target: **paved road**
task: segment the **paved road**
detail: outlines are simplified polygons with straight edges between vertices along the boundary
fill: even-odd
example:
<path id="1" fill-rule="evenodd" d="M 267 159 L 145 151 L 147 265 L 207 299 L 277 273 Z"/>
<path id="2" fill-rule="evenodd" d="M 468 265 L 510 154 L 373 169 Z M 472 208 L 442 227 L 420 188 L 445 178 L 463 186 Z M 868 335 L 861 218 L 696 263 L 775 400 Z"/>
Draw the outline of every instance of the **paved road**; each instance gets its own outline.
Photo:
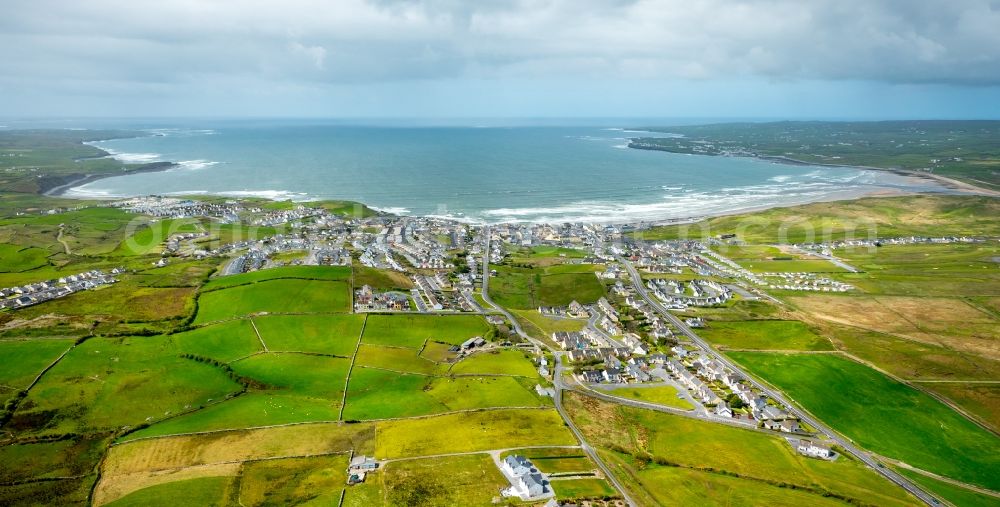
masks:
<path id="1" fill-rule="evenodd" d="M 791 247 L 794 249 L 805 254 L 822 258 L 852 273 L 858 273 L 862 272 L 861 270 L 851 265 L 850 265 L 836 257 L 818 252 L 809 250 L 806 250 L 799 247 Z"/>
<path id="2" fill-rule="evenodd" d="M 649 304 L 707 354 L 745 378 L 758 389 L 770 397 L 788 408 L 793 415 L 827 436 L 847 452 L 853 455 L 877 472 L 906 490 L 929 505 L 935 506 L 940 505 L 939 501 L 897 473 L 882 465 L 869 455 L 855 446 L 851 442 L 832 431 L 788 401 L 783 394 L 756 381 L 728 358 L 717 352 L 703 339 L 695 333 L 682 321 L 657 302 L 647 291 L 641 282 L 640 275 L 633 265 L 622 257 L 616 256 L 629 272 L 636 290 Z"/>
<path id="3" fill-rule="evenodd" d="M 554 382 L 554 403 L 557 411 L 580 443 L 583 450 L 601 470 L 609 481 L 618 491 L 629 506 L 636 507 L 636 503 L 593 448 L 589 445 L 583 435 L 566 412 L 562 404 L 562 390 L 566 388 L 562 382 L 562 366 L 561 353 L 553 351 L 555 355 Z M 507 318 L 518 335 L 534 344 L 541 349 L 553 350 L 547 345 L 533 338 L 526 334 L 517 321 L 507 310 L 493 302 L 488 293 L 489 274 L 490 236 L 489 226 L 483 226 L 483 233 L 486 239 L 482 267 L 483 278 L 482 283 L 482 296 L 484 301 L 501 313 Z"/>

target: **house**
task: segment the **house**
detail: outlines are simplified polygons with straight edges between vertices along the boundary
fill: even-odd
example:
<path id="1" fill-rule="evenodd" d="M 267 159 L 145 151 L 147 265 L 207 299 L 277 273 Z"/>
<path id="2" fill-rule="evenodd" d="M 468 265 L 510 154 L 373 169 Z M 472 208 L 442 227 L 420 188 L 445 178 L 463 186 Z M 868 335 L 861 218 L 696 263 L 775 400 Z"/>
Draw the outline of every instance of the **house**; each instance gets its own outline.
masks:
<path id="1" fill-rule="evenodd" d="M 827 445 L 806 439 L 801 439 L 796 448 L 799 453 L 811 457 L 826 459 L 833 457 L 834 453 Z"/>
<path id="2" fill-rule="evenodd" d="M 583 371 L 580 375 L 585 383 L 598 383 L 604 380 L 603 371 L 593 370 L 589 370 L 587 371 Z"/>
<path id="3" fill-rule="evenodd" d="M 734 415 L 729 405 L 726 401 L 720 401 L 716 406 L 714 411 L 716 415 L 723 417 L 731 418 Z"/>
<path id="4" fill-rule="evenodd" d="M 523 500 L 546 498 L 553 495 L 549 482 L 543 474 L 539 472 L 527 458 L 519 455 L 510 455 L 500 462 L 500 469 L 512 486 L 501 493 L 505 496 L 517 496 Z"/>
<path id="5" fill-rule="evenodd" d="M 531 462 L 523 456 L 519 455 L 508 455 L 501 463 L 501 469 L 505 474 L 516 477 L 530 473 L 536 473 L 537 471 Z"/>
<path id="6" fill-rule="evenodd" d="M 540 473 L 530 473 L 519 476 L 513 485 L 513 489 L 522 500 L 527 500 L 531 498 L 535 498 L 542 497 L 551 492 L 547 482 Z"/>
<path id="7" fill-rule="evenodd" d="M 366 472 L 376 470 L 379 466 L 378 462 L 374 458 L 363 455 L 359 455 L 352 458 L 349 465 L 349 472 Z"/>
<path id="8" fill-rule="evenodd" d="M 621 371 L 616 368 L 606 368 L 602 373 L 604 380 L 611 383 L 617 383 L 622 382 Z"/>
<path id="9" fill-rule="evenodd" d="M 469 338 L 469 339 L 462 343 L 460 347 L 462 350 L 466 350 L 484 345 L 486 343 L 484 339 L 479 336 Z"/>
<path id="10" fill-rule="evenodd" d="M 683 347 L 679 345 L 673 346 L 670 350 L 680 358 L 684 358 L 684 357 L 688 356 L 689 352 Z"/>
<path id="11" fill-rule="evenodd" d="M 775 406 L 769 405 L 765 405 L 761 411 L 762 418 L 765 419 L 778 420 L 786 418 L 789 415 L 785 411 Z"/>
<path id="12" fill-rule="evenodd" d="M 779 430 L 783 432 L 790 433 L 794 433 L 799 431 L 800 429 L 798 421 L 794 419 L 786 418 L 780 422 L 779 426 Z"/>

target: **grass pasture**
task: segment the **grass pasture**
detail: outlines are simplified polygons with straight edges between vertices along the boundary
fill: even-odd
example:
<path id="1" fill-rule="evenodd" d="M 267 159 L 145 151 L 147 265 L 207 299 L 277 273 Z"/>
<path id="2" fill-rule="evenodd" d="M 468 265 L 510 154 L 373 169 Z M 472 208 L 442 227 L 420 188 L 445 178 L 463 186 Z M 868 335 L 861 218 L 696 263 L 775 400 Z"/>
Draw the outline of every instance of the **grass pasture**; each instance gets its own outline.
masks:
<path id="1" fill-rule="evenodd" d="M 503 265 L 492 266 L 499 273 L 491 279 L 489 287 L 491 298 L 502 306 L 515 309 L 533 309 L 539 306 L 564 306 L 575 300 L 584 304 L 593 303 L 605 294 L 604 287 L 593 272 L 603 270 L 602 266 L 588 265 L 563 264 L 540 268 L 528 268 Z"/>
<path id="2" fill-rule="evenodd" d="M 349 454 L 260 461 L 245 464 L 240 481 L 240 503 L 248 506 L 271 505 L 297 505 L 309 503 L 316 505 L 336 505 L 344 488 L 345 471 L 349 465 Z"/>
<path id="3" fill-rule="evenodd" d="M 365 319 L 364 315 L 344 314 L 342 315 L 303 315 L 289 316 L 279 315 L 255 317 L 253 321 L 263 340 L 271 351 L 286 351 L 307 352 L 348 357 L 353 354 L 361 334 Z"/>
<path id="4" fill-rule="evenodd" d="M 953 383 L 944 382 L 940 383 L 924 383 L 919 386 L 947 398 L 961 407 L 984 421 L 996 430 L 1000 429 L 1000 384 L 993 383 L 989 384 L 983 383 L 982 384 L 958 382 Z"/>
<path id="5" fill-rule="evenodd" d="M 853 248 L 837 250 L 833 253 L 866 272 L 858 274 L 844 275 L 843 278 L 868 293 L 882 295 L 963 296 L 1000 296 L 1000 271 L 995 260 L 1000 253 L 1000 247 L 994 242 L 981 243 L 886 245 L 875 249 L 865 248 Z"/>
<path id="6" fill-rule="evenodd" d="M 261 313 L 280 313 L 298 314 L 321 313 L 341 313 L 349 311 L 351 298 L 347 283 L 336 281 L 284 279 L 272 279 L 225 289 L 202 292 L 199 298 L 199 308 L 195 323 L 204 323 Z"/>
<path id="7" fill-rule="evenodd" d="M 384 488 L 384 505 L 415 506 L 490 506 L 501 488 L 506 487 L 508 483 L 488 455 L 468 455 L 392 462 L 378 472 Z"/>
<path id="8" fill-rule="evenodd" d="M 233 370 L 239 375 L 251 378 L 272 389 L 292 394 L 339 402 L 342 397 L 350 363 L 349 359 L 293 353 L 267 353 L 257 355 L 232 363 Z"/>
<path id="9" fill-rule="evenodd" d="M 484 319 L 477 315 L 439 315 L 373 314 L 368 316 L 362 341 L 366 344 L 377 345 L 387 345 L 419 349 L 425 340 L 442 342 L 457 345 L 472 337 L 485 335 L 490 328 Z"/>
<path id="10" fill-rule="evenodd" d="M 694 406 L 688 401 L 682 398 L 678 398 L 678 390 L 670 385 L 661 385 L 663 386 L 641 387 L 629 387 L 605 388 L 602 386 L 595 386 L 599 390 L 605 392 L 609 395 L 649 403 L 687 410 L 693 410 Z"/>
<path id="11" fill-rule="evenodd" d="M 728 354 L 758 376 L 777 386 L 820 419 L 866 448 L 880 454 L 901 460 L 913 466 L 948 477 L 994 489 L 1000 489 L 1000 456 L 995 452 L 1000 444 L 1000 438 L 974 424 L 927 394 L 893 380 L 863 365 L 835 355 L 736 352 Z"/>
<path id="12" fill-rule="evenodd" d="M 525 456 L 531 460 L 532 464 L 542 472 L 548 474 L 573 473 L 585 473 L 594 471 L 596 466 L 581 448 L 532 448 L 506 452 L 501 455 L 501 459 L 513 454 Z"/>
<path id="13" fill-rule="evenodd" d="M 286 266 L 215 278 L 204 285 L 203 290 L 208 291 L 271 280 L 282 279 L 294 279 L 340 281 L 349 280 L 351 273 L 350 267 L 344 266 Z"/>
<path id="14" fill-rule="evenodd" d="M 362 344 L 359 348 L 355 361 L 355 366 L 361 366 L 389 370 L 396 372 L 413 373 L 426 375 L 445 374 L 449 365 L 435 362 L 419 355 L 418 351 L 413 349 L 397 347 Z"/>
<path id="15" fill-rule="evenodd" d="M 240 387 L 219 369 L 209 365 L 182 358 L 168 337 L 137 337 L 133 338 L 93 338 L 76 347 L 51 369 L 31 391 L 8 425 L 10 429 L 36 428 L 43 433 L 76 432 L 83 430 L 111 429 L 160 419 L 238 391 Z"/>
<path id="16" fill-rule="evenodd" d="M 181 218 L 179 219 L 164 219 L 154 221 L 134 227 L 130 225 L 129 229 L 131 234 L 121 242 L 111 254 L 120 256 L 143 255 L 159 253 L 163 250 L 164 242 L 173 234 L 191 233 L 201 231 L 199 220 L 192 218 Z"/>
<path id="17" fill-rule="evenodd" d="M 4 385 L 14 389 L 25 389 L 42 370 L 56 359 L 72 345 L 72 340 L 48 339 L 36 339 L 34 340 L 0 340 L 0 364 L 4 365 L 0 373 L 0 385 Z"/>
<path id="18" fill-rule="evenodd" d="M 569 479 L 552 481 L 551 485 L 558 499 L 565 500 L 600 499 L 611 497 L 616 497 L 620 496 L 606 479 L 586 478 L 584 479 Z"/>
<path id="19" fill-rule="evenodd" d="M 185 433 L 240 429 L 308 422 L 329 422 L 338 420 L 340 402 L 277 392 L 252 392 L 230 399 L 220 400 L 202 409 L 157 423 L 123 437 L 122 442 L 141 438 Z"/>
<path id="20" fill-rule="evenodd" d="M 463 452 L 481 451 L 499 448 L 577 445 L 576 441 L 554 409 L 509 409 L 452 414 L 416 419 L 377 422 L 376 456 L 381 459 Z"/>
<path id="21" fill-rule="evenodd" d="M 197 328 L 193 330 L 170 335 L 170 339 L 175 343 L 180 351 L 227 362 L 258 352 L 262 350 L 260 342 L 249 321 L 245 320 L 238 320 Z"/>
<path id="22" fill-rule="evenodd" d="M 227 492 L 232 478 L 227 476 L 216 476 L 212 477 L 202 477 L 159 484 L 138 490 L 104 505 L 112 507 L 145 507 L 155 505 L 177 505 L 224 506 L 227 502 Z"/>
<path id="23" fill-rule="evenodd" d="M 513 350 L 493 351 L 481 352 L 466 357 L 451 367 L 450 374 L 497 374 L 516 375 L 531 378 L 537 378 L 538 374 L 534 366 L 532 357 L 521 351 Z"/>
<path id="24" fill-rule="evenodd" d="M 699 330 L 699 335 L 706 339 L 721 349 L 787 350 L 824 351 L 834 350 L 830 341 L 816 334 L 800 321 L 776 320 L 753 320 L 751 321 L 712 321 L 706 328 Z"/>
<path id="25" fill-rule="evenodd" d="M 24 247 L 19 245 L 7 244 L 0 244 L 0 272 L 24 272 L 48 265 L 48 258 L 52 253 L 46 249 L 35 247 Z"/>
<path id="26" fill-rule="evenodd" d="M 356 367 L 352 372 L 344 414 L 344 420 L 364 420 L 420 416 L 462 410 L 499 407 L 528 407 L 543 406 L 544 402 L 527 386 L 510 377 L 431 377 L 401 374 L 387 371 Z"/>

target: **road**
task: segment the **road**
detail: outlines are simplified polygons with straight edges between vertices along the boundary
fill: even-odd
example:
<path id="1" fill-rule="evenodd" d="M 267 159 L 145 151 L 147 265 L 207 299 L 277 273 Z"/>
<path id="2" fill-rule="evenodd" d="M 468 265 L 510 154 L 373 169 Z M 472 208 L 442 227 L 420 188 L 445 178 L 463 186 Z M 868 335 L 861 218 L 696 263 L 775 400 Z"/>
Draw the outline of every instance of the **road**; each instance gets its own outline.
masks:
<path id="1" fill-rule="evenodd" d="M 850 265 L 836 257 L 819 252 L 808 250 L 806 250 L 796 246 L 792 248 L 804 254 L 812 256 L 820 257 L 852 273 L 858 273 L 862 272 L 861 270 L 851 265 Z"/>
<path id="2" fill-rule="evenodd" d="M 659 313 L 668 320 L 683 334 L 702 349 L 705 353 L 743 377 L 755 387 L 768 396 L 788 408 L 790 413 L 827 436 L 847 452 L 853 455 L 877 472 L 929 505 L 935 506 L 940 505 L 939 501 L 900 475 L 882 465 L 869 455 L 853 445 L 850 441 L 831 430 L 787 400 L 782 393 L 778 392 L 759 382 L 726 357 L 716 351 L 681 320 L 665 308 L 648 293 L 641 281 L 641 276 L 632 264 L 620 256 L 615 256 L 626 268 L 638 293 Z"/>
<path id="3" fill-rule="evenodd" d="M 553 351 L 555 360 L 555 365 L 553 377 L 554 391 L 553 397 L 556 410 L 579 442 L 583 450 L 600 469 L 607 479 L 621 495 L 629 506 L 634 507 L 638 505 L 629 495 L 627 491 L 593 448 L 589 444 L 564 409 L 562 402 L 562 390 L 566 388 L 562 381 L 562 362 L 561 353 Z M 507 310 L 493 302 L 488 293 L 488 287 L 490 272 L 489 267 L 490 245 L 491 240 L 489 226 L 483 226 L 483 232 L 485 239 L 482 269 L 482 296 L 484 301 L 502 314 L 510 321 L 513 328 L 518 335 L 534 344 L 541 349 L 552 350 L 546 344 L 535 339 L 525 333 L 516 319 Z"/>

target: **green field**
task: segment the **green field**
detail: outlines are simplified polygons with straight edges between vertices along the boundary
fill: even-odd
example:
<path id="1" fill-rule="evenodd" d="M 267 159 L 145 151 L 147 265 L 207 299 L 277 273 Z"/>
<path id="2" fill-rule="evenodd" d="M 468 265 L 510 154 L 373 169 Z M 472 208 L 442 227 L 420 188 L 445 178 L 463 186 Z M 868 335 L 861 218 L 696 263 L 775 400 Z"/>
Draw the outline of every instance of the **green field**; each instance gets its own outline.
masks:
<path id="1" fill-rule="evenodd" d="M 15 389 L 25 389 L 42 370 L 56 359 L 72 345 L 72 340 L 42 339 L 36 340 L 0 340 L 0 364 L 4 365 L 0 373 L 0 384 Z"/>
<path id="2" fill-rule="evenodd" d="M 412 373 L 427 375 L 442 374 L 447 373 L 448 365 L 436 362 L 419 355 L 418 350 L 400 347 L 385 346 L 362 344 L 359 348 L 355 361 L 356 365 L 395 371 L 395 372 Z"/>
<path id="3" fill-rule="evenodd" d="M 754 320 L 750 321 L 711 321 L 707 327 L 698 331 L 699 335 L 722 349 L 788 350 L 822 351 L 834 349 L 830 341 L 816 334 L 804 324 L 798 321 L 774 320 Z"/>
<path id="4" fill-rule="evenodd" d="M 361 334 L 365 319 L 363 315 L 344 314 L 336 315 L 261 316 L 253 319 L 261 337 L 271 351 L 294 351 L 336 355 L 343 357 L 352 356 Z"/>
<path id="5" fill-rule="evenodd" d="M 185 433 L 269 426 L 294 423 L 336 421 L 339 416 L 340 400 L 332 401 L 311 397 L 293 395 L 280 392 L 252 392 L 233 398 L 219 401 L 200 410 L 161 422 L 123 437 L 123 441 L 146 437 Z"/>
<path id="6" fill-rule="evenodd" d="M 350 362 L 348 359 L 293 353 L 267 353 L 254 356 L 232 363 L 232 368 L 237 374 L 254 379 L 264 385 L 266 389 L 274 389 L 292 394 L 339 402 L 343 394 Z"/>
<path id="7" fill-rule="evenodd" d="M 584 304 L 593 303 L 605 294 L 604 287 L 593 272 L 603 270 L 602 266 L 565 264 L 539 268 L 516 267 L 503 265 L 490 266 L 498 271 L 497 276 L 491 278 L 489 288 L 491 298 L 498 304 L 505 307 L 517 309 L 533 309 L 539 306 L 564 306 L 575 300 Z"/>
<path id="8" fill-rule="evenodd" d="M 48 265 L 48 257 L 52 254 L 47 250 L 35 247 L 24 247 L 19 245 L 7 244 L 0 244 L 0 272 L 21 272 L 33 270 Z"/>
<path id="9" fill-rule="evenodd" d="M 952 244 L 885 245 L 876 249 L 854 248 L 837 250 L 833 253 L 866 272 L 857 274 L 843 275 L 840 278 L 871 294 L 888 294 L 932 296 L 975 296 L 1000 295 L 1000 272 L 995 261 L 1000 252 L 1000 246 L 994 243 Z"/>
<path id="10" fill-rule="evenodd" d="M 551 485 L 556 494 L 557 498 L 561 500 L 571 500 L 615 497 L 619 496 L 613 487 L 604 479 L 573 479 L 569 480 L 556 480 L 551 482 Z"/>
<path id="11" fill-rule="evenodd" d="M 397 506 L 491 506 L 500 489 L 509 485 L 488 455 L 469 455 L 413 460 L 390 463 L 378 473 L 383 484 L 385 496 L 377 504 Z"/>
<path id="12" fill-rule="evenodd" d="M 7 427 L 11 429 L 53 433 L 111 429 L 160 419 L 240 390 L 240 386 L 215 367 L 183 358 L 167 337 L 145 338 L 93 338 L 76 347 L 51 369 L 31 391 Z"/>
<path id="13" fill-rule="evenodd" d="M 407 290 L 414 287 L 413 281 L 404 273 L 396 271 L 373 268 L 361 265 L 353 267 L 353 280 L 354 286 L 359 288 L 364 285 L 368 285 L 375 289 L 386 290 Z"/>
<path id="14" fill-rule="evenodd" d="M 922 475 L 903 468 L 897 468 L 896 471 L 913 482 L 926 491 L 940 499 L 947 501 L 954 505 L 961 507 L 994 507 L 1000 504 L 1000 498 L 979 493 Z"/>
<path id="15" fill-rule="evenodd" d="M 185 352 L 226 362 L 241 358 L 263 350 L 249 320 L 238 320 L 202 327 L 189 331 L 171 335 L 170 339 L 176 344 L 179 349 Z"/>
<path id="16" fill-rule="evenodd" d="M 505 452 L 500 455 L 501 459 L 513 454 L 526 456 L 538 470 L 546 474 L 585 473 L 594 471 L 596 466 L 581 448 L 531 448 Z"/>
<path id="17" fill-rule="evenodd" d="M 341 266 L 286 266 L 246 273 L 215 278 L 204 285 L 203 290 L 207 291 L 270 280 L 291 278 L 296 279 L 325 280 L 341 281 L 348 280 L 351 274 L 351 267 Z"/>
<path id="18" fill-rule="evenodd" d="M 529 446 L 550 446 L 577 445 L 576 441 L 555 410 L 523 409 L 510 409 L 453 414 L 417 419 L 378 422 L 376 426 L 376 456 L 380 459 L 476 451 Z"/>
<path id="19" fill-rule="evenodd" d="M 712 495 L 717 481 L 725 481 L 735 487 L 742 483 L 746 488 L 763 487 L 778 497 L 772 499 L 784 504 L 810 497 L 820 502 L 822 497 L 833 494 L 866 504 L 887 505 L 912 504 L 916 501 L 860 463 L 844 457 L 832 462 L 812 459 L 799 455 L 781 436 L 762 433 L 664 413 L 611 404 L 577 394 L 569 394 L 564 400 L 567 411 L 591 444 L 601 449 L 628 453 L 628 458 L 645 463 L 655 463 L 688 476 L 707 472 L 706 480 L 685 483 L 691 494 Z M 623 469 L 620 476 L 629 481 L 646 481 L 649 486 L 657 483 L 642 477 L 640 468 Z M 665 494 L 658 491 L 676 488 L 649 488 L 652 494 Z M 778 488 L 782 483 L 796 488 Z M 612 452 L 601 452 L 605 456 L 616 454 Z M 809 496 L 801 496 L 804 490 Z"/>
<path id="20" fill-rule="evenodd" d="M 498 374 L 517 375 L 535 379 L 538 375 L 533 364 L 531 356 L 522 351 L 510 350 L 501 350 L 477 353 L 467 357 L 451 367 L 450 374 Z"/>
<path id="21" fill-rule="evenodd" d="M 395 315 L 373 314 L 368 317 L 362 342 L 374 345 L 389 345 L 419 349 L 425 340 L 442 342 L 457 345 L 474 336 L 484 336 L 489 330 L 489 326 L 482 317 L 475 315 Z"/>
<path id="22" fill-rule="evenodd" d="M 994 489 L 1000 489 L 1000 456 L 996 453 L 1000 438 L 974 424 L 926 394 L 882 375 L 868 367 L 839 356 L 810 354 L 803 355 L 749 352 L 735 352 L 728 355 L 760 377 L 777 386 L 820 419 L 866 448 L 889 457 L 899 459 L 916 467 L 959 480 Z"/>
<path id="23" fill-rule="evenodd" d="M 253 462 L 245 464 L 241 476 L 239 501 L 244 505 L 298 505 L 302 504 L 325 505 L 336 505 L 344 488 L 344 476 L 350 460 L 347 454 L 340 455 L 282 459 Z"/>
<path id="24" fill-rule="evenodd" d="M 460 410 L 499 407 L 522 407 L 541 406 L 545 403 L 527 386 L 510 377 L 428 377 L 420 375 L 408 375 L 356 366 L 352 372 L 343 416 L 345 420 L 362 420 L 420 416 Z"/>
<path id="25" fill-rule="evenodd" d="M 164 219 L 137 226 L 130 225 L 128 230 L 132 233 L 125 238 L 111 255 L 143 255 L 155 253 L 159 253 L 163 250 L 164 242 L 173 234 L 198 232 L 202 229 L 197 219 L 188 218 L 180 219 Z"/>
<path id="26" fill-rule="evenodd" d="M 177 505 L 226 506 L 226 494 L 231 478 L 227 477 L 202 477 L 198 478 L 169 482 L 141 489 L 112 502 L 105 504 L 110 507 L 145 507 L 153 505 L 163 505 L 168 504 Z"/>
<path id="27" fill-rule="evenodd" d="M 826 260 L 818 259 L 795 259 L 793 260 L 768 260 L 746 261 L 741 260 L 737 262 L 749 270 L 756 273 L 767 273 L 771 272 L 778 273 L 806 272 L 817 273 L 837 273 L 846 272 L 846 270 Z"/>
<path id="28" fill-rule="evenodd" d="M 650 403 L 688 410 L 693 410 L 694 408 L 690 402 L 682 398 L 678 398 L 678 390 L 672 386 L 668 385 L 661 385 L 663 386 L 604 388 L 598 385 L 597 389 L 604 392 L 609 395 Z"/>
<path id="29" fill-rule="evenodd" d="M 351 299 L 347 283 L 335 281 L 276 279 L 201 293 L 198 303 L 198 312 L 195 323 L 205 323 L 258 313 L 286 313 L 295 314 L 348 312 Z"/>

